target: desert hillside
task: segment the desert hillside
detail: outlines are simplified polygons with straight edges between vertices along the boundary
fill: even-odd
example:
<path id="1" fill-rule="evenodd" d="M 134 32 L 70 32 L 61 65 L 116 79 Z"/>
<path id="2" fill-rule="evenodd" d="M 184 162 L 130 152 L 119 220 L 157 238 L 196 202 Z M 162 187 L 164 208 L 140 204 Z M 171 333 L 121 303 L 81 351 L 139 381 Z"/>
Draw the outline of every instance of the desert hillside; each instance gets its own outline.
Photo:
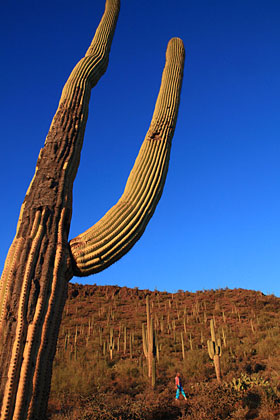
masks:
<path id="1" fill-rule="evenodd" d="M 260 292 L 240 289 L 224 289 L 203 291 L 194 293 L 180 291 L 173 293 L 105 286 L 70 284 L 55 359 L 48 416 L 50 420 L 69 419 L 111 419 L 115 420 L 142 419 L 183 419 L 187 420 L 248 419 L 270 420 L 280 418 L 280 336 L 279 331 L 280 299 L 272 295 L 266 296 Z M 151 380 L 148 376 L 147 361 L 143 347 L 143 331 L 147 323 L 147 296 L 149 296 L 150 313 L 154 328 L 155 387 L 151 386 Z M 211 340 L 210 323 L 211 319 L 221 347 L 219 357 L 222 381 L 218 383 L 213 362 L 209 357 L 207 340 Z M 175 401 L 174 377 L 178 370 L 181 374 L 183 386 L 188 399 Z"/>

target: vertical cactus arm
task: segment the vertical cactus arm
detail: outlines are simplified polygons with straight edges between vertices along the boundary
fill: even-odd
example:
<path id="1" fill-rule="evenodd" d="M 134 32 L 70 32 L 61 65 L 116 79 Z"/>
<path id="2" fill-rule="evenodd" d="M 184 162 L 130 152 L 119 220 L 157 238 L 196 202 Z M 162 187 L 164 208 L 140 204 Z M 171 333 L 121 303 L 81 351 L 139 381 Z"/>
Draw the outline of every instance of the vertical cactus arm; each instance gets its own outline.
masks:
<path id="1" fill-rule="evenodd" d="M 58 108 L 52 122 L 45 142 L 45 146 L 41 151 L 39 155 L 35 173 L 26 194 L 26 198 L 32 196 L 32 190 L 38 189 L 38 180 L 41 185 L 42 181 L 40 175 L 40 167 L 46 167 L 46 160 L 50 155 L 50 150 L 54 155 L 54 165 L 52 170 L 49 163 L 47 181 L 55 196 L 57 192 L 57 179 L 62 173 L 65 179 L 69 182 L 68 201 L 72 199 L 72 186 L 79 164 L 80 156 L 88 114 L 88 109 L 91 91 L 105 72 L 107 68 L 109 60 L 109 54 L 120 8 L 120 0 L 106 0 L 104 13 L 90 46 L 87 51 L 85 56 L 79 61 L 72 71 L 63 89 Z M 17 227 L 17 234 L 20 230 L 24 218 L 27 200 L 25 199 L 21 209 Z M 47 194 L 49 200 L 51 194 Z M 67 138 L 64 133 L 68 134 Z M 41 204 L 37 202 L 37 206 Z"/>
<path id="2" fill-rule="evenodd" d="M 154 346 L 155 340 L 154 341 L 155 336 L 154 331 L 153 319 L 151 316 L 149 325 L 147 325 L 147 330 L 148 344 L 147 342 L 148 350 L 148 377 L 151 378 L 152 378 L 153 372 L 153 364 L 155 357 L 155 344 Z"/>
<path id="3" fill-rule="evenodd" d="M 219 355 L 215 354 L 214 357 L 214 363 L 216 375 L 218 383 L 221 383 L 221 373 L 220 360 Z"/>
<path id="4" fill-rule="evenodd" d="M 148 356 L 148 350 L 147 341 L 147 337 L 145 325 L 143 322 L 142 327 L 142 337 L 143 347 L 143 351 L 146 359 Z"/>
<path id="5" fill-rule="evenodd" d="M 185 355 L 184 340 L 184 336 L 182 331 L 181 333 L 181 342 L 182 352 L 182 356 L 183 360 L 185 359 Z"/>
<path id="6" fill-rule="evenodd" d="M 148 351 L 150 356 L 152 357 L 153 353 L 154 345 L 154 333 L 153 318 L 151 318 L 149 325 L 147 325 L 148 343 Z"/>
<path id="7" fill-rule="evenodd" d="M 220 358 L 222 354 L 222 347 L 221 340 L 220 338 L 217 340 L 216 353 Z"/>
<path id="8" fill-rule="evenodd" d="M 74 92 L 79 87 L 85 94 L 85 101 L 88 101 L 91 89 L 95 86 L 98 81 L 105 72 L 108 66 L 110 50 L 120 7 L 120 0 L 106 0 L 104 13 L 90 45 L 85 55 L 77 64 L 72 71 L 63 89 L 59 105 L 70 106 L 75 96 Z"/>
<path id="9" fill-rule="evenodd" d="M 214 343 L 216 340 L 214 325 L 214 321 L 212 318 L 210 321 L 211 338 L 211 339 Z"/>
<path id="10" fill-rule="evenodd" d="M 146 312 L 147 326 L 147 330 L 149 330 L 150 326 L 151 319 L 150 314 L 150 306 L 149 295 L 147 295 L 146 298 Z"/>
<path id="11" fill-rule="evenodd" d="M 220 358 L 222 350 L 221 344 L 221 340 L 220 338 L 216 339 L 215 331 L 214 326 L 214 321 L 215 320 L 211 319 L 210 324 L 211 336 L 211 340 L 207 340 L 207 343 L 209 356 L 214 362 L 215 370 L 218 383 L 221 383 L 221 377 Z"/>
<path id="12" fill-rule="evenodd" d="M 209 357 L 213 360 L 215 354 L 214 343 L 213 341 L 209 340 L 207 340 L 207 344 Z"/>
<path id="13" fill-rule="evenodd" d="M 184 59 L 184 49 L 183 42 L 178 38 L 172 38 L 168 44 L 166 54 L 166 62 L 163 72 L 161 86 L 150 126 L 127 182 L 124 192 L 120 199 L 94 226 L 70 241 L 70 249 L 72 257 L 73 271 L 76 276 L 85 276 L 101 271 L 122 257 L 133 246 L 143 233 L 154 212 L 162 193 L 168 168 L 171 143 L 177 118 L 183 73 Z"/>
<path id="14" fill-rule="evenodd" d="M 43 148 L 39 154 L 35 174 L 28 189 L 21 209 L 15 238 L 8 253 L 0 284 L 0 420 L 32 419 L 44 416 L 48 399 L 53 360 L 61 317 L 67 294 L 67 282 L 73 275 L 68 247 L 68 236 L 72 210 L 72 188 L 78 166 L 88 112 L 88 107 L 91 89 L 106 70 L 110 48 L 119 10 L 119 0 L 107 0 L 103 17 L 85 57 L 76 65 L 64 87 L 57 111 L 54 117 Z"/>
<path id="15" fill-rule="evenodd" d="M 110 327 L 109 340 L 109 348 L 110 358 L 112 361 L 113 355 L 114 346 L 113 331 L 113 327 Z"/>

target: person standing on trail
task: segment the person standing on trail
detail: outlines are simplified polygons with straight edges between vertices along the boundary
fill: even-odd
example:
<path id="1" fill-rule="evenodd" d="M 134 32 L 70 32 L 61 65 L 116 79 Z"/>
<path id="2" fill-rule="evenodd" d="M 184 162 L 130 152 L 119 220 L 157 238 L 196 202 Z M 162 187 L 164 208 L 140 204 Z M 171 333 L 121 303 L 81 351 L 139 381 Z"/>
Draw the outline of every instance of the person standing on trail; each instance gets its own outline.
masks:
<path id="1" fill-rule="evenodd" d="M 176 398 L 174 399 L 179 400 L 179 398 L 180 392 L 181 392 L 185 400 L 187 399 L 181 383 L 181 379 L 179 371 L 176 375 L 175 379 L 176 393 Z"/>

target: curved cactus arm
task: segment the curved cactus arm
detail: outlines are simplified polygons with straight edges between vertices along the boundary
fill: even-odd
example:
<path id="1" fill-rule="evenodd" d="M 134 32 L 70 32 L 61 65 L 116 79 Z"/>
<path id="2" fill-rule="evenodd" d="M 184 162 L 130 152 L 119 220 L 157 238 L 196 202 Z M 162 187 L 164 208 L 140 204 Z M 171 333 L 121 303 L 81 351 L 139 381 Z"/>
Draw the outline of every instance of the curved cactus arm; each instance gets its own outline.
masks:
<path id="1" fill-rule="evenodd" d="M 160 89 L 151 123 L 133 168 L 130 174 L 123 194 L 119 200 L 94 226 L 70 241 L 70 249 L 72 256 L 74 276 L 86 276 L 101 271 L 119 259 L 130 250 L 143 233 L 154 211 L 162 193 L 168 168 L 171 143 L 175 128 L 178 111 L 184 64 L 184 49 L 183 42 L 178 38 L 172 38 L 168 44 L 166 54 L 166 62 L 164 67 Z"/>

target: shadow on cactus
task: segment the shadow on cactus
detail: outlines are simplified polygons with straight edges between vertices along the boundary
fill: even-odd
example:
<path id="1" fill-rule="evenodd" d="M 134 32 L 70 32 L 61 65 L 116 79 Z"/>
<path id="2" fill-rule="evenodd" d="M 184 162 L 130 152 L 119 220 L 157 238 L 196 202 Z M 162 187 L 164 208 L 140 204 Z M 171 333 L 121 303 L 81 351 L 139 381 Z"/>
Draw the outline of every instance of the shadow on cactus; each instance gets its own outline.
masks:
<path id="1" fill-rule="evenodd" d="M 67 295 L 68 281 L 74 276 L 85 276 L 99 272 L 111 265 L 129 251 L 143 233 L 154 212 L 162 193 L 168 168 L 171 143 L 176 123 L 183 72 L 184 58 L 184 46 L 179 38 L 169 40 L 160 89 L 151 123 L 120 200 L 105 215 L 100 221 L 86 231 L 70 241 L 68 237 L 72 212 L 72 190 L 79 163 L 88 113 L 90 92 L 107 69 L 111 45 L 120 7 L 120 0 L 107 0 L 104 13 L 91 44 L 85 55 L 74 68 L 63 89 L 61 98 L 44 145 L 39 154 L 35 174 L 26 194 L 20 213 L 16 234 L 8 253 L 0 283 L 0 394 L 1 420 L 43 418 L 47 406 L 52 370 L 52 366 L 61 318 Z"/>

